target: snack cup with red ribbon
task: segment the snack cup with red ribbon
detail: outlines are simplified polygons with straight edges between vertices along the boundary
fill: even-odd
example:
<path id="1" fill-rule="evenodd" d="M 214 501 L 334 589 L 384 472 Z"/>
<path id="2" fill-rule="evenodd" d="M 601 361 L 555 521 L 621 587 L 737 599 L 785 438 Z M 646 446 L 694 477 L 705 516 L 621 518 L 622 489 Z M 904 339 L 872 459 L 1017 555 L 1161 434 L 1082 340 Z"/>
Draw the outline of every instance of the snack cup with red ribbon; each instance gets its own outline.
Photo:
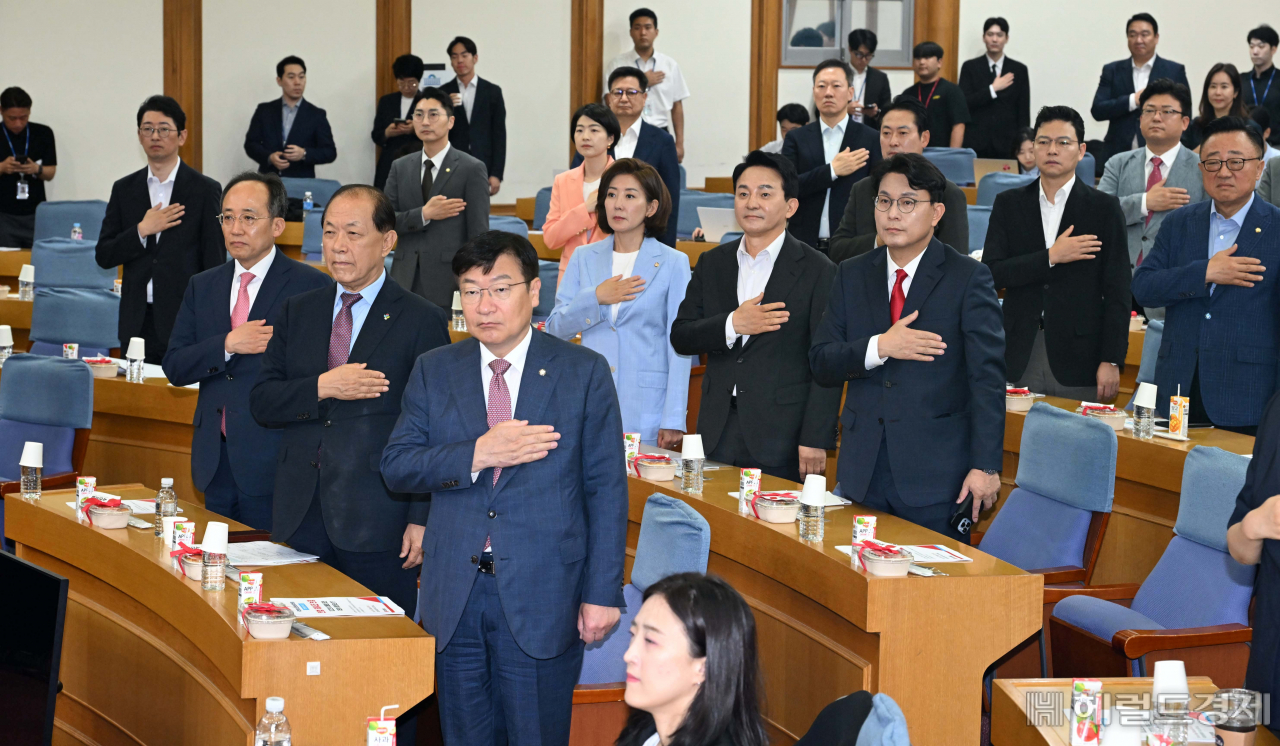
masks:
<path id="1" fill-rule="evenodd" d="M 869 574 L 888 577 L 901 577 L 906 576 L 913 559 L 908 551 L 873 540 L 864 540 L 853 545 L 859 562 Z"/>
<path id="2" fill-rule="evenodd" d="M 105 500 L 94 497 L 90 497 L 82 502 L 82 507 L 90 525 L 105 529 L 122 529 L 126 527 L 132 511 L 118 499 L 114 498 Z"/>
<path id="3" fill-rule="evenodd" d="M 1093 418 L 1104 422 L 1118 432 L 1123 432 L 1127 413 L 1123 410 L 1110 405 L 1092 405 L 1086 406 L 1082 404 L 1076 411 L 1084 416 Z"/>
<path id="4" fill-rule="evenodd" d="M 253 638 L 257 639 L 280 640 L 287 639 L 296 616 L 289 608 L 271 603 L 256 603 L 245 606 L 241 613 L 241 618 Z"/>
<path id="5" fill-rule="evenodd" d="M 193 548 L 183 542 L 179 542 L 178 548 L 170 552 L 168 556 L 180 559 L 179 566 L 185 577 L 198 581 L 202 580 L 203 554 L 202 550 Z"/>
<path id="6" fill-rule="evenodd" d="M 785 492 L 759 492 L 751 501 L 752 511 L 756 518 L 766 522 L 782 524 L 796 522 L 798 514 L 800 502 L 796 496 Z"/>
<path id="7" fill-rule="evenodd" d="M 637 454 L 632 460 L 632 467 L 637 477 L 655 481 L 669 481 L 675 479 L 675 461 L 668 456 L 655 454 Z"/>
<path id="8" fill-rule="evenodd" d="M 1006 411 L 1022 412 L 1029 411 L 1036 397 L 1029 389 L 1008 387 L 1006 390 Z"/>

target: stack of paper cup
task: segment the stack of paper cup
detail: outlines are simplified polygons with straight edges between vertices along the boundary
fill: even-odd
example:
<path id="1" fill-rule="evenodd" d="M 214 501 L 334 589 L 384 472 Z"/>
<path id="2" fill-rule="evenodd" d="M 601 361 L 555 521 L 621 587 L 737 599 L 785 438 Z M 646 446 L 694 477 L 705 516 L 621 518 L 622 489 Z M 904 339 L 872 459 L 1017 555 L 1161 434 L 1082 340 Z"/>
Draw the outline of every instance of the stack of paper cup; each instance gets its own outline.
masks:
<path id="1" fill-rule="evenodd" d="M 1156 409 L 1157 386 L 1152 383 L 1145 383 L 1138 383 L 1138 388 L 1134 398 L 1134 405 L 1146 407 L 1152 409 Z"/>
<path id="2" fill-rule="evenodd" d="M 140 337 L 131 337 L 126 354 L 126 359 L 145 359 L 145 340 Z"/>
<path id="3" fill-rule="evenodd" d="M 39 442 L 27 441 L 24 446 L 21 458 L 19 462 L 20 466 L 29 467 L 42 468 L 43 454 L 43 444 Z"/>
<path id="4" fill-rule="evenodd" d="M 10 325 L 0 325 L 0 347 L 11 347 L 14 345 L 11 327 Z"/>
<path id="5" fill-rule="evenodd" d="M 806 476 L 803 486 L 801 497 L 801 505 L 820 506 L 825 505 L 826 488 L 827 484 L 825 475 L 811 474 Z"/>
<path id="6" fill-rule="evenodd" d="M 227 549 L 228 537 L 228 525 L 223 522 L 208 522 L 206 528 L 201 546 L 202 551 L 206 553 L 217 554 L 225 554 Z"/>
<path id="7" fill-rule="evenodd" d="M 687 434 L 683 436 L 682 449 L 682 457 L 685 459 L 705 459 L 703 444 L 702 439 L 700 434 Z"/>
<path id="8" fill-rule="evenodd" d="M 1152 689 L 1152 694 L 1156 711 L 1177 712 L 1188 708 L 1189 691 L 1184 662 L 1176 660 L 1157 661 L 1154 666 Z"/>

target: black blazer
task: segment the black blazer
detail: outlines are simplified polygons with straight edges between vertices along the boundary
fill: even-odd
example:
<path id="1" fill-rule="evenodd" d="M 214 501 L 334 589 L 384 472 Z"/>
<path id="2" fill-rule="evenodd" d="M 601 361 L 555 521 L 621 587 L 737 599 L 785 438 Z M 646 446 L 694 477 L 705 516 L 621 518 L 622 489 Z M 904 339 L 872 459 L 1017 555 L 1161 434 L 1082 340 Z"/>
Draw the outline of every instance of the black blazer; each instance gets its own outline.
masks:
<path id="1" fill-rule="evenodd" d="M 318 376 L 328 370 L 327 360 L 336 290 L 331 286 L 293 296 L 284 303 L 262 362 L 262 369 L 250 396 L 251 415 L 264 427 L 284 428 L 274 488 L 273 535 L 277 541 L 287 541 L 301 523 L 315 494 L 322 502 L 326 528 L 333 545 L 349 551 L 367 552 L 399 550 L 406 524 L 426 525 L 429 508 L 429 495 L 394 493 L 386 487 L 380 471 L 381 455 L 401 410 L 401 397 L 418 355 L 450 342 L 444 312 L 432 303 L 405 290 L 388 276 L 373 303 L 349 355 L 349 363 L 363 363 L 387 376 L 389 391 L 377 398 L 362 400 L 317 399 Z"/>
<path id="2" fill-rule="evenodd" d="M 1030 97 L 1028 68 L 1023 64 L 1005 56 L 1001 68 L 1002 74 L 1013 73 L 1013 84 L 998 92 L 995 100 L 991 97 L 989 87 L 994 81 L 989 58 L 985 55 L 963 62 L 958 83 L 964 95 L 972 118 L 965 131 L 964 146 L 975 150 L 979 158 L 1009 159 L 1014 157 L 1013 144 L 1019 129 L 1030 126 Z"/>
<path id="3" fill-rule="evenodd" d="M 788 223 L 788 231 L 798 239 L 811 246 L 817 243 L 824 203 L 830 190 L 830 203 L 828 216 L 829 236 L 834 235 L 840 224 L 853 185 L 866 176 L 881 159 L 879 138 L 875 130 L 849 118 L 839 150 L 867 148 L 871 156 L 863 167 L 848 175 L 832 179 L 832 172 L 824 151 L 820 119 L 792 131 L 785 138 L 781 153 L 794 164 L 799 174 L 799 207 Z"/>
<path id="4" fill-rule="evenodd" d="M 385 131 L 392 121 L 401 118 L 401 95 L 398 91 L 379 97 L 371 137 L 374 143 L 381 148 L 376 167 L 373 185 L 379 189 L 384 189 L 392 162 L 397 158 L 411 152 L 422 149 L 421 142 L 414 133 L 386 138 Z"/>
<path id="5" fill-rule="evenodd" d="M 469 121 L 464 105 L 454 107 L 454 125 L 449 134 L 450 144 L 482 161 L 486 167 L 488 175 L 496 177 L 501 181 L 504 177 L 507 142 L 505 118 L 506 112 L 501 88 L 485 79 L 477 78 L 475 99 L 473 103 L 472 116 Z M 461 93 L 456 78 L 440 87 L 444 93 Z"/>
<path id="6" fill-rule="evenodd" d="M 681 191 L 680 180 L 680 167 L 673 137 L 665 130 L 642 121 L 633 157 L 647 163 L 656 169 L 667 188 L 671 201 L 671 210 L 665 234 L 658 238 L 663 244 L 675 248 L 678 239 L 679 207 Z M 574 168 L 582 163 L 582 155 L 575 153 L 570 167 Z M 611 147 L 610 156 L 614 154 Z"/>
<path id="7" fill-rule="evenodd" d="M 742 431 L 751 455 L 766 465 L 783 465 L 797 460 L 799 446 L 830 449 L 836 445 L 836 419 L 841 390 L 817 385 L 808 367 L 807 352 L 827 303 L 835 268 L 828 258 L 787 233 L 764 292 L 763 303 L 785 302 L 791 318 L 779 331 L 750 337 L 744 346 L 740 337 L 732 349 L 725 345 L 726 318 L 737 308 L 738 249 L 742 238 L 720 245 L 700 256 L 669 336 L 677 354 L 708 356 L 697 423 L 708 454 L 717 446 L 727 418 L 735 385 L 740 409 L 752 421 Z"/>
<path id="8" fill-rule="evenodd" d="M 832 261 L 838 264 L 844 260 L 876 249 L 876 232 L 873 181 L 865 177 L 853 186 L 838 228 L 831 236 L 829 255 Z M 966 198 L 963 190 L 947 180 L 944 195 L 945 214 L 935 229 L 935 235 L 945 244 L 965 255 L 969 254 L 969 239 Z"/>
<path id="9" fill-rule="evenodd" d="M 315 165 L 332 163 L 336 160 L 337 150 L 325 110 L 317 107 L 304 98 L 300 102 L 287 141 L 283 136 L 283 98 L 258 104 L 246 134 L 244 147 L 246 154 L 259 165 L 259 173 L 275 173 L 286 178 L 315 178 Z M 301 161 L 292 163 L 284 171 L 278 171 L 270 164 L 269 157 L 273 152 L 282 151 L 286 145 L 296 145 L 306 150 L 306 157 Z"/>
<path id="10" fill-rule="evenodd" d="M 148 166 L 118 180 L 113 185 L 95 252 L 96 261 L 103 269 L 124 265 L 118 326 L 122 347 L 126 347 L 130 338 L 141 334 L 147 303 L 147 283 L 153 279 L 153 313 L 156 332 L 162 338 L 168 338 L 189 280 L 195 274 L 223 264 L 226 259 L 223 236 L 216 217 L 221 211 L 221 189 L 220 184 L 180 161 L 169 204 L 183 204 L 185 211 L 180 224 L 156 237 L 148 237 L 145 246 L 139 238 L 137 226 L 152 206 L 147 186 Z"/>
<path id="11" fill-rule="evenodd" d="M 230 301 L 236 267 L 235 262 L 225 262 L 219 266 L 196 275 L 188 283 L 163 362 L 166 377 L 176 387 L 200 383 L 192 443 L 191 462 L 192 478 L 197 488 L 204 492 L 213 478 L 220 462 L 222 414 L 225 408 L 228 457 L 237 485 L 248 495 L 272 495 L 281 430 L 261 427 L 249 413 L 249 396 L 261 368 L 262 354 L 234 355 L 227 361 L 224 351 L 225 337 L 231 332 Z M 250 310 L 248 321 L 263 319 L 273 327 L 285 300 L 302 292 L 332 286 L 331 278 L 318 270 L 289 258 L 278 249 Z"/>
<path id="12" fill-rule="evenodd" d="M 917 507 L 955 501 L 970 469 L 1001 470 L 1005 411 L 1004 341 L 999 302 L 988 269 L 981 263 L 955 251 L 935 238 L 926 248 L 906 296 L 902 316 L 920 311 L 911 328 L 940 334 L 947 346 L 944 354 L 929 362 L 892 359 L 869 371 L 864 364 L 870 338 L 891 328 L 886 248 L 880 248 L 841 263 L 822 323 L 808 356 L 816 382 L 830 386 L 848 383 L 841 420 L 842 431 L 837 475 L 844 495 L 859 502 L 865 497 L 882 439 L 887 441 L 889 461 L 897 490 L 906 504 Z"/>
<path id="13" fill-rule="evenodd" d="M 869 119 L 865 117 L 863 123 L 869 127 L 878 131 L 880 115 L 892 100 L 892 94 L 888 77 L 884 72 L 873 67 L 867 67 L 862 100 L 863 105 L 875 104 L 877 108 L 877 116 Z"/>
<path id="14" fill-rule="evenodd" d="M 1076 181 L 1068 197 L 1056 235 L 1074 225 L 1073 235 L 1096 234 L 1103 245 L 1094 258 L 1050 266 L 1039 209 L 1040 180 L 998 194 L 993 207 L 982 260 L 991 270 L 996 289 L 1005 289 L 1003 309 L 1008 381 L 1019 381 L 1026 369 L 1043 314 L 1046 350 L 1053 376 L 1065 386 L 1094 386 L 1099 363 L 1108 362 L 1122 366 L 1126 355 L 1131 307 L 1130 272 L 1124 216 L 1117 198 Z"/>
<path id="15" fill-rule="evenodd" d="M 1103 69 L 1090 111 L 1094 120 L 1110 122 L 1104 140 L 1106 159 L 1117 153 L 1133 149 L 1133 140 L 1136 135 L 1139 148 L 1146 143 L 1139 130 L 1140 109 L 1129 109 L 1129 96 L 1134 93 L 1132 58 L 1126 58 L 1106 64 Z M 1184 66 L 1156 55 L 1148 81 L 1164 78 L 1189 86 Z"/>

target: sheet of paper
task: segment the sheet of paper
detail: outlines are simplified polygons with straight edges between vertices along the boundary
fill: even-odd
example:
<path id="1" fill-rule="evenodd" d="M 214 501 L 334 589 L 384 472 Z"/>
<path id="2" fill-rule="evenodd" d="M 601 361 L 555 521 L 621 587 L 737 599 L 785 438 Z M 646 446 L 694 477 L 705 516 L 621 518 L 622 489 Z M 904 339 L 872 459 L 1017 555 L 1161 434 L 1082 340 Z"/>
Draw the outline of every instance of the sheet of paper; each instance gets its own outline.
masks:
<path id="1" fill-rule="evenodd" d="M 824 507 L 839 507 L 851 505 L 852 501 L 846 498 L 839 497 L 828 491 L 825 495 Z M 802 491 L 797 490 L 789 490 L 780 492 L 793 496 L 799 500 Z M 736 491 L 728 493 L 731 498 L 738 499 L 739 493 Z"/>
<path id="2" fill-rule="evenodd" d="M 250 567 L 273 566 L 317 561 L 318 556 L 302 553 L 289 547 L 267 541 L 254 541 L 252 542 L 232 543 L 227 545 L 227 559 L 229 563 L 238 567 Z"/>
<path id="3" fill-rule="evenodd" d="M 372 616 L 389 616 L 404 615 L 404 611 L 388 598 L 376 596 L 369 597 L 329 597 L 307 598 L 270 598 L 272 603 L 290 608 L 298 618 Z"/>
<path id="4" fill-rule="evenodd" d="M 916 563 L 921 564 L 968 562 L 973 562 L 972 558 L 966 556 L 947 547 L 939 545 L 896 545 L 885 542 L 878 542 L 887 546 L 907 551 Z M 851 545 L 836 546 L 837 550 L 853 557 L 853 549 Z"/>

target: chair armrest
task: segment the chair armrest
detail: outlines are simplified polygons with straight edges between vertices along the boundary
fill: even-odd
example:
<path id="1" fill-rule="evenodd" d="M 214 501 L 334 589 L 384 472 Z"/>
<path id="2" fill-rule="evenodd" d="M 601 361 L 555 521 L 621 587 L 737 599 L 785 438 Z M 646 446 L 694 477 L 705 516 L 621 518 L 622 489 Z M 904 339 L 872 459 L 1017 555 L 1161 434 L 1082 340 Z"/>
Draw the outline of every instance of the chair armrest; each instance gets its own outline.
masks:
<path id="1" fill-rule="evenodd" d="M 1085 595 L 1109 601 L 1131 600 L 1135 597 L 1140 585 L 1132 582 L 1127 584 L 1117 584 L 1081 587 L 1053 587 L 1045 586 L 1044 591 L 1044 603 L 1057 603 L 1070 596 Z"/>
<path id="2" fill-rule="evenodd" d="M 1048 568 L 1034 569 L 1027 571 L 1032 574 L 1040 574 L 1044 576 L 1044 584 L 1047 586 L 1055 584 L 1081 582 L 1085 581 L 1086 569 L 1076 566 L 1061 566 Z"/>
<path id="3" fill-rule="evenodd" d="M 1192 628 L 1157 630 L 1122 630 L 1114 634 L 1112 641 L 1113 649 L 1123 654 L 1129 659 L 1136 659 L 1150 652 L 1162 650 L 1173 650 L 1186 648 L 1250 642 L 1252 635 L 1251 627 L 1233 623 L 1221 625 Z"/>
<path id="4" fill-rule="evenodd" d="M 41 483 L 42 490 L 48 490 L 74 487 L 79 472 L 72 471 L 53 475 L 42 478 Z M 0 483 L 0 495 L 21 493 L 21 481 L 8 481 Z"/>

